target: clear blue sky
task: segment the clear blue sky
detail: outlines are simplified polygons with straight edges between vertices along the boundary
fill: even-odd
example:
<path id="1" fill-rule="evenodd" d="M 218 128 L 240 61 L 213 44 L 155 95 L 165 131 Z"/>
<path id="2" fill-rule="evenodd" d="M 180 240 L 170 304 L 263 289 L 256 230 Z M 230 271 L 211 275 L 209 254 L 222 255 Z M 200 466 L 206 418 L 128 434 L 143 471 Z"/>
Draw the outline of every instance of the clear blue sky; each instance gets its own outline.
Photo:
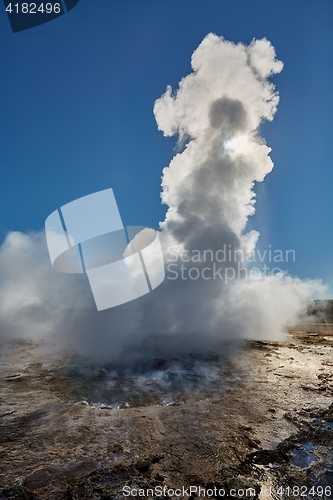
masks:
<path id="1" fill-rule="evenodd" d="M 303 278 L 321 278 L 333 287 L 333 169 L 331 148 L 333 133 L 333 2 L 328 0 L 81 0 L 73 10 L 60 18 L 36 28 L 13 34 L 3 6 L 0 15 L 1 63 L 0 161 L 1 175 L 0 194 L 1 214 L 0 233 L 2 241 L 9 230 L 29 231 L 42 229 L 46 218 L 54 209 L 81 196 L 109 187 L 113 187 L 125 225 L 140 224 L 156 227 L 165 214 L 159 198 L 161 172 L 174 154 L 175 139 L 165 139 L 157 129 L 152 110 L 154 101 L 164 92 L 167 84 L 176 86 L 181 78 L 190 72 L 190 55 L 209 31 L 233 41 L 248 43 L 254 38 L 267 37 L 275 46 L 278 58 L 285 63 L 284 72 L 273 78 L 282 98 L 274 122 L 263 126 L 262 132 L 273 151 L 274 170 L 258 188 L 257 213 L 249 225 L 262 233 L 261 246 L 296 250 L 296 261 L 289 270 Z"/>

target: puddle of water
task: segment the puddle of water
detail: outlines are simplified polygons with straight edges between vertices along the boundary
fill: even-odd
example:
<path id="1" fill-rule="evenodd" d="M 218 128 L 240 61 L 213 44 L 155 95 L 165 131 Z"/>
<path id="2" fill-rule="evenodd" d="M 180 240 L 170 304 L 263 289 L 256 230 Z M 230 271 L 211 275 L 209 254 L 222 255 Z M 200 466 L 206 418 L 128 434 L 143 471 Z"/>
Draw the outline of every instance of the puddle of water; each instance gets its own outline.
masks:
<path id="1" fill-rule="evenodd" d="M 77 365 L 63 370 L 60 376 L 61 383 L 55 384 L 54 389 L 63 400 L 68 402 L 89 404 L 94 407 L 115 409 L 137 406 L 177 404 L 186 393 L 195 393 L 200 391 L 202 396 L 216 394 L 224 390 L 226 383 L 236 383 L 241 379 L 235 375 L 230 381 L 230 372 L 228 373 L 220 359 L 199 359 L 190 355 L 179 359 L 164 359 L 152 357 L 149 363 L 144 366 L 139 366 L 131 372 L 116 370 L 111 366 L 98 367 L 89 365 Z"/>
<path id="2" fill-rule="evenodd" d="M 313 451 L 313 447 L 312 443 L 309 442 L 305 442 L 304 444 L 303 442 L 302 449 L 303 447 L 306 451 L 311 452 Z"/>
<path id="3" fill-rule="evenodd" d="M 313 462 L 317 462 L 317 460 L 316 456 L 312 453 L 311 452 L 313 451 L 313 447 L 311 443 L 307 442 L 303 444 L 301 448 L 296 448 L 292 449 L 292 451 L 294 455 L 293 459 L 291 461 L 292 464 L 297 466 L 301 468 L 308 468 Z"/>

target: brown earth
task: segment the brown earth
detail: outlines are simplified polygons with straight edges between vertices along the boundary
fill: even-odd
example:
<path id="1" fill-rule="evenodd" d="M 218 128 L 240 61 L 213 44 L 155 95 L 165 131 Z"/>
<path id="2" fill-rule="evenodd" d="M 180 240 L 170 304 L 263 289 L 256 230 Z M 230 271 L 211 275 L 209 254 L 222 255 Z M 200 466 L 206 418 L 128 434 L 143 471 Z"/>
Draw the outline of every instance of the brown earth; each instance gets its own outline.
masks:
<path id="1" fill-rule="evenodd" d="M 333 379 L 333 337 L 295 332 L 284 343 L 252 342 L 233 354 L 226 364 L 227 375 L 218 393 L 185 392 L 180 399 L 163 404 L 153 404 L 117 409 L 95 407 L 89 404 L 79 404 L 63 399 L 63 386 L 66 382 L 61 375 L 61 362 L 54 357 L 44 358 L 35 343 L 22 341 L 3 344 L 1 352 L 0 467 L 0 498 L 45 499 L 94 499 L 121 498 L 123 485 L 139 488 L 162 486 L 173 488 L 191 485 L 226 488 L 226 499 L 231 488 L 254 488 L 256 499 L 290 498 L 290 491 L 284 490 L 278 495 L 278 487 L 304 486 L 307 496 L 292 494 L 293 498 L 331 498 L 327 495 L 308 494 L 312 485 L 333 486 L 333 428 L 328 422 L 332 421 Z"/>

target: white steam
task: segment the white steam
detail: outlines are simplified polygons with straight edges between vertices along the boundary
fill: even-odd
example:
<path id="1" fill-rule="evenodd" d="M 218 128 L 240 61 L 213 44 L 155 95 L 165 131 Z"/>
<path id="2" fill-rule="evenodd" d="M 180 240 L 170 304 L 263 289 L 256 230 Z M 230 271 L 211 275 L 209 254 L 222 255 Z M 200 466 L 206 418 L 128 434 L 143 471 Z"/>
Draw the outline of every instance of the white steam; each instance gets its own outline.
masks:
<path id="1" fill-rule="evenodd" d="M 248 46 L 229 42 L 213 34 L 209 34 L 192 55 L 192 73 L 181 80 L 178 90 L 174 92 L 168 87 L 166 93 L 155 102 L 154 111 L 158 127 L 167 136 L 178 135 L 180 143 L 187 143 L 183 151 L 177 154 L 163 171 L 162 186 L 162 201 L 169 207 L 164 221 L 161 225 L 166 247 L 172 245 L 180 253 L 185 250 L 191 254 L 211 249 L 215 254 L 224 246 L 247 256 L 254 248 L 260 233 L 255 231 L 245 232 L 248 219 L 255 211 L 254 183 L 263 181 L 273 167 L 269 148 L 259 134 L 258 128 L 264 120 L 272 120 L 277 108 L 279 97 L 268 77 L 282 70 L 284 64 L 276 59 L 274 47 L 266 39 L 255 40 Z M 319 282 L 305 282 L 280 274 L 274 277 L 262 275 L 255 279 L 234 279 L 227 283 L 221 279 L 193 281 L 189 279 L 169 283 L 157 291 L 158 302 L 153 311 L 151 325 L 158 324 L 160 332 L 168 325 L 167 330 L 197 334 L 207 340 L 207 335 L 237 338 L 279 338 L 289 325 L 297 321 L 298 314 L 304 311 L 312 295 L 325 291 Z M 237 259 L 228 264 L 230 275 L 237 274 L 238 264 Z"/>
<path id="2" fill-rule="evenodd" d="M 177 135 L 183 148 L 163 171 L 162 184 L 162 200 L 168 207 L 166 218 L 161 224 L 161 236 L 167 266 L 170 246 L 176 250 L 175 269 L 180 270 L 182 252 L 203 252 L 208 249 L 215 254 L 225 246 L 248 255 L 255 247 L 260 233 L 254 231 L 246 232 L 247 220 L 255 211 L 254 182 L 262 182 L 274 166 L 269 156 L 270 149 L 259 135 L 259 126 L 265 120 L 272 120 L 280 98 L 268 78 L 282 70 L 283 64 L 276 59 L 274 47 L 265 39 L 253 41 L 249 46 L 232 43 L 210 33 L 192 55 L 192 73 L 182 79 L 176 92 L 169 87 L 164 95 L 155 102 L 154 111 L 158 127 L 167 136 Z M 47 253 L 44 236 L 9 233 L 0 250 L 0 336 L 44 338 L 53 335 L 63 345 L 70 343 L 81 353 L 110 359 L 122 349 L 133 349 L 133 345 L 150 334 L 173 334 L 169 340 L 181 339 L 203 350 L 224 339 L 255 338 L 279 338 L 304 310 L 312 296 L 322 294 L 325 288 L 318 282 L 305 282 L 287 275 L 277 277 L 261 275 L 256 279 L 233 279 L 227 282 L 220 279 L 170 279 L 170 272 L 160 287 L 136 301 L 104 312 L 96 313 L 86 277 L 57 273 L 52 268 Z M 238 259 L 228 264 L 232 271 L 237 271 Z M 206 264 L 196 263 L 199 273 Z"/>

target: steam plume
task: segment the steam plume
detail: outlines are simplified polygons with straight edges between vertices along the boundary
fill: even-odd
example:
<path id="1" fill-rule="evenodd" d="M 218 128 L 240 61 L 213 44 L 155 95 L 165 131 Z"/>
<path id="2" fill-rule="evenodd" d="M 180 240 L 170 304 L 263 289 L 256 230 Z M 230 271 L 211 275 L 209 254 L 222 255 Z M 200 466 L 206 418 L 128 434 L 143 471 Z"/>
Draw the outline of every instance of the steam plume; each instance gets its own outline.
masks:
<path id="1" fill-rule="evenodd" d="M 276 59 L 274 47 L 266 39 L 255 40 L 248 46 L 229 42 L 213 34 L 209 34 L 192 55 L 192 73 L 181 80 L 178 90 L 173 93 L 171 87 L 155 102 L 154 111 L 158 127 L 167 136 L 178 135 L 180 144 L 186 144 L 182 152 L 175 155 L 170 164 L 163 172 L 162 185 L 162 201 L 169 206 L 165 220 L 161 225 L 166 245 L 176 247 L 179 255 L 186 250 L 189 254 L 210 249 L 215 254 L 223 247 L 232 249 L 232 255 L 249 255 L 254 249 L 260 233 L 254 231 L 246 232 L 247 219 L 254 213 L 255 198 L 254 183 L 263 181 L 273 167 L 269 148 L 259 134 L 259 126 L 265 120 L 272 120 L 277 108 L 279 97 L 268 77 L 281 71 L 284 64 Z M 158 317 L 153 314 L 152 325 L 158 323 L 161 330 L 167 323 L 170 331 L 195 333 L 207 338 L 207 334 L 228 338 L 279 338 L 289 324 L 294 323 L 313 293 L 323 292 L 318 282 L 306 282 L 281 274 L 277 277 L 260 275 L 255 279 L 232 280 L 228 283 L 220 279 L 193 281 L 179 280 L 168 287 L 161 288 L 157 293 L 158 303 L 154 309 L 159 311 Z M 237 271 L 240 262 L 236 258 L 229 262 L 229 275 Z M 159 304 L 163 304 L 165 313 L 160 310 Z"/>
<path id="2" fill-rule="evenodd" d="M 227 264 L 235 274 L 241 261 L 239 255 L 249 255 L 255 248 L 259 235 L 256 231 L 246 231 L 247 220 L 255 211 L 255 182 L 262 182 L 273 167 L 269 148 L 259 134 L 260 124 L 265 120 L 272 120 L 277 108 L 279 97 L 269 77 L 281 71 L 284 64 L 276 59 L 274 47 L 266 39 L 254 40 L 249 46 L 231 43 L 213 34 L 208 34 L 192 55 L 192 72 L 180 81 L 178 90 L 174 92 L 168 87 L 165 94 L 155 102 L 154 112 L 158 127 L 166 136 L 178 136 L 179 151 L 164 170 L 162 180 L 162 202 L 168 206 L 167 216 L 161 224 L 161 235 L 167 265 L 172 247 L 177 273 L 182 263 L 182 255 L 209 250 L 215 254 L 223 248 L 231 249 L 238 257 Z M 201 275 L 205 262 L 196 263 L 201 278 L 197 280 L 167 277 L 163 284 L 153 292 L 132 303 L 133 307 L 92 314 L 90 323 L 82 309 L 94 309 L 85 278 L 58 275 L 52 269 L 47 256 L 42 236 L 10 233 L 1 249 L 1 334 L 45 335 L 52 333 L 74 344 L 80 352 L 110 357 L 121 349 L 150 334 L 173 334 L 201 350 L 221 340 L 233 338 L 279 338 L 306 308 L 311 296 L 324 293 L 324 287 L 317 281 L 305 282 L 282 273 L 278 278 L 261 274 L 255 279 L 244 278 L 231 280 L 205 279 Z"/>

